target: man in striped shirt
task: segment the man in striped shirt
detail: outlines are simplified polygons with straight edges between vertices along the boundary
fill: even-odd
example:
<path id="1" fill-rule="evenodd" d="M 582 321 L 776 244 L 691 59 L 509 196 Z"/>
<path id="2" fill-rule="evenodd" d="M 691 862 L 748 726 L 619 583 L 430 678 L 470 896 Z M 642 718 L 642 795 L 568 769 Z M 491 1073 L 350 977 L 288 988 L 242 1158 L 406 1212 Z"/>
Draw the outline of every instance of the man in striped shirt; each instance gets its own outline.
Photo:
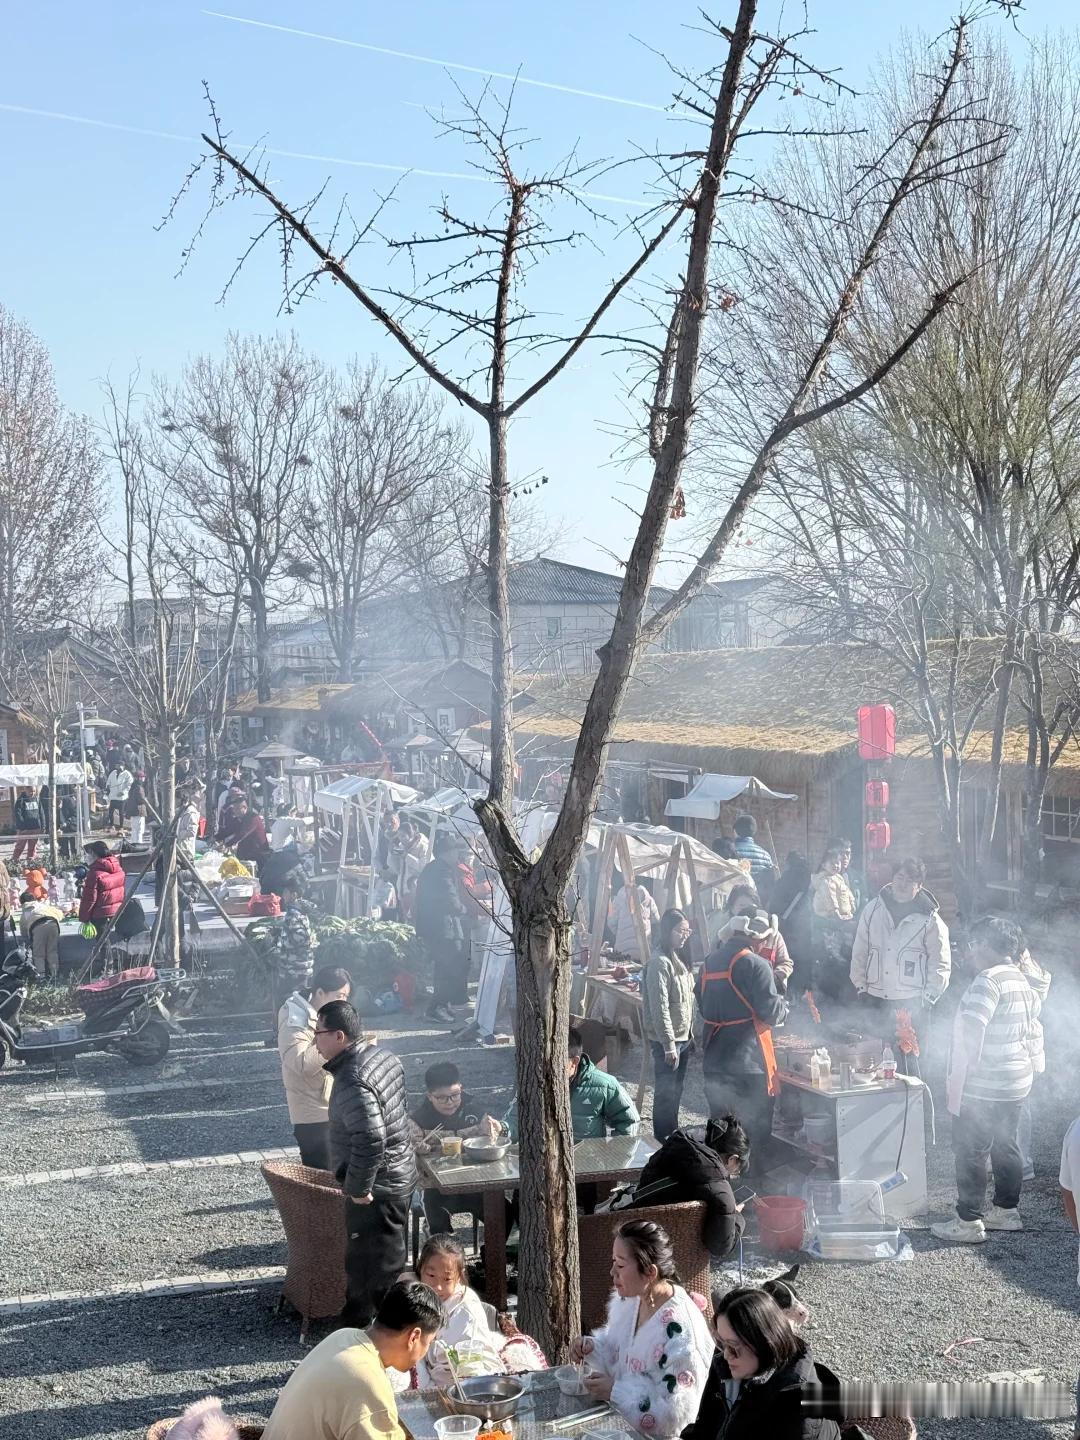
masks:
<path id="1" fill-rule="evenodd" d="M 976 923 L 969 940 L 971 967 L 976 973 L 960 1002 L 955 1022 L 947 1085 L 958 1193 L 957 1214 L 951 1221 L 930 1227 L 933 1235 L 943 1240 L 982 1244 L 989 1230 L 1014 1231 L 1023 1228 L 1019 1210 L 1023 1162 L 1018 1137 L 1020 1109 L 1032 1086 L 1032 1030 L 1040 1010 L 1040 1001 L 1016 963 L 1022 949 L 1021 935 L 1013 924 L 998 918 L 986 918 Z M 994 1180 L 993 1204 L 985 1214 L 988 1161 Z"/>

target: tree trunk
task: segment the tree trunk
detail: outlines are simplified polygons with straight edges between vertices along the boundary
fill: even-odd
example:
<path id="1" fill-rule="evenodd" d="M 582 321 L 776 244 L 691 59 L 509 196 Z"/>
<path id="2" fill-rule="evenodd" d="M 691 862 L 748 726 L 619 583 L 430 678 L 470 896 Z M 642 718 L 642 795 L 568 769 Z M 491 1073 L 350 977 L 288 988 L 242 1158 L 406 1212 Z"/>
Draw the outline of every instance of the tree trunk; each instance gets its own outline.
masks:
<path id="1" fill-rule="evenodd" d="M 517 1099 L 520 1147 L 519 1323 L 525 1332 L 534 1336 L 553 1363 L 566 1358 L 568 1342 L 580 1333 L 579 1259 L 574 1181 L 573 1133 L 566 1070 L 570 996 L 570 920 L 562 903 L 554 920 L 549 905 L 531 906 L 527 879 L 514 909 L 513 930 L 517 984 Z M 545 1074 L 553 1080 L 547 1086 L 536 1081 Z"/>
<path id="2" fill-rule="evenodd" d="M 49 793 L 47 821 L 49 834 L 48 844 L 50 872 L 55 875 L 59 868 L 59 856 L 57 826 L 58 820 L 58 802 L 56 780 L 56 762 L 59 749 L 59 734 L 61 717 L 54 714 L 51 720 L 49 739 L 48 764 L 48 781 Z"/>
<path id="3" fill-rule="evenodd" d="M 514 778 L 514 757 L 511 725 L 512 677 L 512 656 L 508 585 L 509 518 L 507 509 L 509 494 L 506 418 L 500 413 L 490 417 L 490 480 L 487 601 L 492 633 L 492 684 L 490 748 L 490 794 L 506 815 L 511 815 Z"/>
<path id="4" fill-rule="evenodd" d="M 162 881 L 160 903 L 162 914 L 159 942 L 164 964 L 168 967 L 178 967 L 180 958 L 180 941 L 175 826 L 175 773 L 177 742 L 175 729 L 163 723 L 159 731 L 158 775 L 160 800 L 159 811 L 163 828 L 162 839 Z"/>
<path id="5" fill-rule="evenodd" d="M 257 697 L 260 704 L 266 704 L 271 699 L 271 669 L 266 598 L 261 582 L 252 578 L 249 588 L 249 607 L 251 611 L 254 634 L 256 669 L 256 685 Z"/>

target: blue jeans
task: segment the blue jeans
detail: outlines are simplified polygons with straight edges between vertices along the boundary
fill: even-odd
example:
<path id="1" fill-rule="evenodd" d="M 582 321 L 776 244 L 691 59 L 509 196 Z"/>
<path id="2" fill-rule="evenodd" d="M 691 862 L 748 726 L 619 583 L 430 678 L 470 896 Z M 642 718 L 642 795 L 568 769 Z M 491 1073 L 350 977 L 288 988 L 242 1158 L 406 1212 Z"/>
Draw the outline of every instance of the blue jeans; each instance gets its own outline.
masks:
<path id="1" fill-rule="evenodd" d="M 665 1046 L 656 1042 L 650 1042 L 654 1061 L 655 1078 L 653 1112 L 653 1137 L 662 1142 L 679 1126 L 679 1111 L 688 1061 L 692 1048 L 692 1041 L 677 1042 L 678 1062 L 675 1067 L 669 1066 L 665 1058 Z"/>

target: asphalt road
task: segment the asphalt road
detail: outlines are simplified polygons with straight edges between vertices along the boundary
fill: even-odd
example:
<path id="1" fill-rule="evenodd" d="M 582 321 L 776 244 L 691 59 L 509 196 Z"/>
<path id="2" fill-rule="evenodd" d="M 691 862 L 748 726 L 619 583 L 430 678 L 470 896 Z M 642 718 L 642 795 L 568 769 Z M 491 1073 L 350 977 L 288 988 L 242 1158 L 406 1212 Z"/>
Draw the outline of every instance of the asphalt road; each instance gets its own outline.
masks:
<path id="1" fill-rule="evenodd" d="M 136 1440 L 152 1421 L 207 1393 L 220 1394 L 234 1413 L 264 1414 L 301 1353 L 296 1317 L 274 1314 L 274 1268 L 285 1261 L 280 1222 L 258 1170 L 260 1152 L 292 1144 L 276 1061 L 255 1021 L 195 1019 L 161 1068 L 146 1073 L 111 1057 L 85 1057 L 57 1083 L 47 1070 L 0 1073 L 0 1227 L 3 1237 L 0 1312 L 0 1440 Z M 995 1236 L 983 1247 L 944 1248 L 921 1227 L 908 1227 L 913 1258 L 897 1265 L 806 1264 L 798 1285 L 812 1311 L 810 1337 L 818 1356 L 845 1378 L 942 1381 L 1030 1371 L 1071 1384 L 1080 1361 L 1075 1237 L 1067 1231 L 1058 1196 L 1057 1163 L 1064 1124 L 1080 1106 L 1080 1090 L 1065 1084 L 1041 1100 L 1036 1125 L 1037 1180 L 1025 1189 L 1023 1234 Z M 497 1114 L 510 1097 L 514 1059 L 512 1050 L 457 1049 L 451 1036 L 395 1017 L 382 1036 L 405 1060 L 411 1088 L 419 1092 L 425 1067 L 441 1054 L 457 1057 L 470 1089 L 487 1094 Z M 1067 1437 L 1070 1422 L 923 1421 L 919 1433 L 929 1437 Z M 943 1216 L 953 1204 L 951 1161 L 945 1132 L 929 1156 L 932 1211 Z M 693 1069 L 683 1119 L 702 1117 L 700 1070 Z M 172 1294 L 162 1284 L 177 1281 L 216 1288 Z M 637 1057 L 628 1055 L 623 1074 L 637 1078 Z"/>

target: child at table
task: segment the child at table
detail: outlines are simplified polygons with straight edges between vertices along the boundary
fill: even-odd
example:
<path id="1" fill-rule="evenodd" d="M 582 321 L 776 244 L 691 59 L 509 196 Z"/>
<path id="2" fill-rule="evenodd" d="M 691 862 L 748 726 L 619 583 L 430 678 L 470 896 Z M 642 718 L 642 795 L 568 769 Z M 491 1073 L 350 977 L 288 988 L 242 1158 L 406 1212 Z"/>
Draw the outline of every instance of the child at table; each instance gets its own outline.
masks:
<path id="1" fill-rule="evenodd" d="M 477 1136 L 490 1136 L 499 1131 L 499 1122 L 486 1115 L 481 1105 L 464 1090 L 459 1069 L 453 1062 L 443 1061 L 429 1067 L 425 1075 L 425 1099 L 409 1113 L 410 1136 L 418 1154 L 439 1154 L 443 1138 L 456 1137 L 460 1139 Z M 461 1194 L 454 1198 L 454 1212 L 450 1210 L 447 1200 L 436 1188 L 423 1191 L 423 1203 L 430 1234 L 441 1234 L 453 1231 L 453 1213 L 466 1212 L 477 1215 L 483 1212 L 483 1197 L 479 1194 Z"/>
<path id="2" fill-rule="evenodd" d="M 427 1354 L 412 1371 L 412 1388 L 447 1388 L 454 1380 L 454 1372 L 462 1378 L 486 1375 L 506 1375 L 547 1368 L 547 1361 L 535 1340 L 519 1331 L 509 1315 L 501 1318 L 499 1331 L 492 1328 L 482 1302 L 469 1286 L 467 1264 L 463 1247 L 449 1235 L 432 1235 L 422 1249 L 415 1268 L 415 1276 L 432 1289 L 440 1298 L 446 1318 Z M 453 1353 L 453 1372 L 447 1352 Z"/>

